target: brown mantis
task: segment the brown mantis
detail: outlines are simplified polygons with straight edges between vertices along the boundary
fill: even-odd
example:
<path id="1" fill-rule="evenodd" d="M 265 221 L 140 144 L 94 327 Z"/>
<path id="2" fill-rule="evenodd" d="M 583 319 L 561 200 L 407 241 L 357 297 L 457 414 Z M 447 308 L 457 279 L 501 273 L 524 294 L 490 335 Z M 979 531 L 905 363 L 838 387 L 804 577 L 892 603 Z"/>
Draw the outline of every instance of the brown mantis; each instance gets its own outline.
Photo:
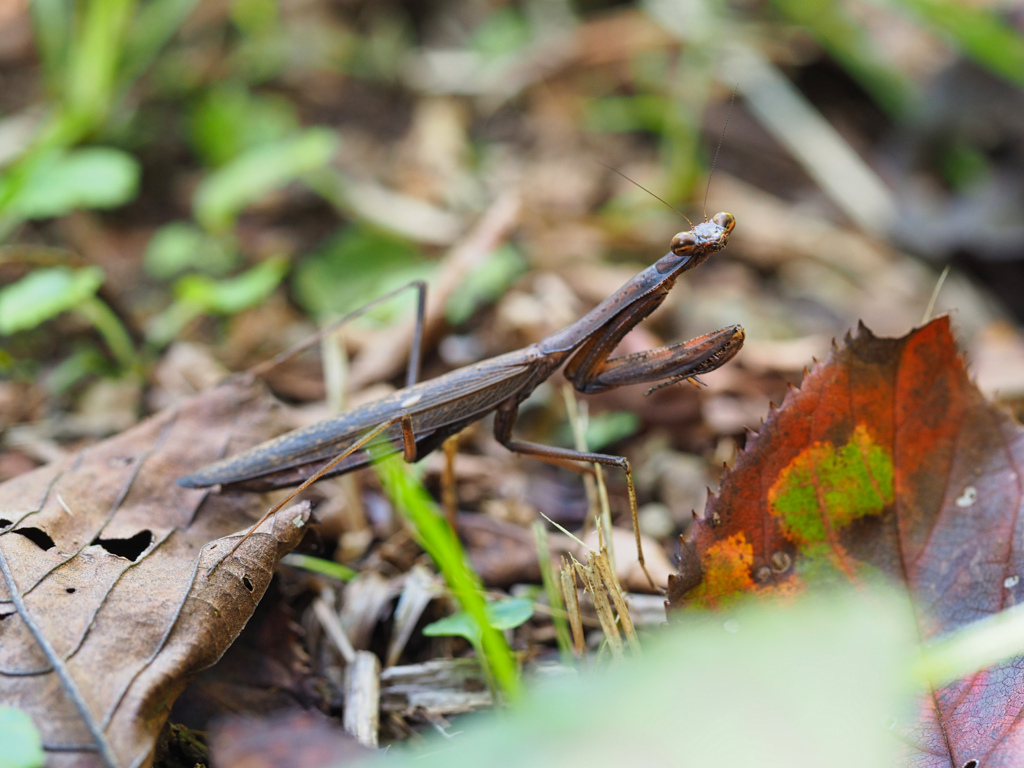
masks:
<path id="1" fill-rule="evenodd" d="M 581 394 L 594 393 L 629 384 L 654 383 L 649 392 L 715 370 L 733 357 L 743 344 L 744 330 L 737 324 L 694 339 L 628 355 L 609 357 L 622 338 L 662 303 L 678 277 L 724 247 L 736 222 L 731 214 L 723 212 L 672 237 L 670 252 L 635 276 L 575 323 L 529 346 L 449 372 L 432 380 L 416 383 L 419 367 L 419 338 L 413 346 L 407 386 L 383 398 L 351 410 L 335 418 L 297 430 L 210 465 L 177 481 L 182 486 L 196 488 L 217 485 L 240 490 L 265 490 L 302 484 L 293 495 L 266 513 L 265 520 L 300 491 L 319 478 L 341 474 L 370 464 L 372 455 L 402 452 L 406 461 L 413 462 L 440 446 L 445 439 L 494 411 L 494 436 L 509 450 L 554 463 L 585 462 L 619 467 L 625 471 L 639 564 L 654 587 L 644 562 L 637 519 L 637 504 L 630 464 L 624 457 L 516 441 L 512 434 L 520 404 L 565 362 L 565 376 Z M 418 284 L 420 321 L 423 313 L 425 286 Z"/>

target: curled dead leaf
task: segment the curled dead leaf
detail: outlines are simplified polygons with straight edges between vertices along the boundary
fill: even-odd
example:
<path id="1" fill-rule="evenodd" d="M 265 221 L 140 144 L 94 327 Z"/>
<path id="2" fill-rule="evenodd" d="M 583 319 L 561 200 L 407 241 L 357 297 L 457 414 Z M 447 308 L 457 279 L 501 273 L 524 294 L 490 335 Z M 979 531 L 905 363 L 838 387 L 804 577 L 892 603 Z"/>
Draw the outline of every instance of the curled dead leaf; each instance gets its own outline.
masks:
<path id="1" fill-rule="evenodd" d="M 173 480 L 224 452 L 267 438 L 276 431 L 277 406 L 261 386 L 236 379 L 62 461 L 0 484 L 0 701 L 28 712 L 41 732 L 50 765 L 145 765 L 151 760 L 154 744 L 174 701 L 191 675 L 216 662 L 242 629 L 269 584 L 276 561 L 302 539 L 309 514 L 308 504 L 296 505 L 268 521 L 230 557 L 222 558 L 265 507 L 261 497 L 251 494 L 212 494 L 177 487 Z"/>

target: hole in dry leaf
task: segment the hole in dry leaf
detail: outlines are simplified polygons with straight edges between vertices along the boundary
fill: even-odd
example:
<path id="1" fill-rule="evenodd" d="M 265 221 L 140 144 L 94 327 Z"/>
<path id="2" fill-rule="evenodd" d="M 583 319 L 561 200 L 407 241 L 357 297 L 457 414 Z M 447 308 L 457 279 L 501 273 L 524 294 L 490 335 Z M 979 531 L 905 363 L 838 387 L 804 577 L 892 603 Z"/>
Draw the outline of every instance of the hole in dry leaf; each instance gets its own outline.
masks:
<path id="1" fill-rule="evenodd" d="M 101 546 L 111 554 L 131 560 L 136 561 L 153 542 L 153 533 L 147 529 L 129 538 L 111 538 L 107 539 L 99 538 L 95 539 L 92 544 Z"/>
<path id="2" fill-rule="evenodd" d="M 248 576 L 243 576 L 242 582 L 246 589 L 250 592 L 254 592 L 254 584 Z"/>
<path id="3" fill-rule="evenodd" d="M 69 594 L 72 594 L 76 592 L 76 588 L 72 587 L 68 587 L 65 591 Z"/>
<path id="4" fill-rule="evenodd" d="M 14 610 L 0 609 L 0 621 L 1 621 L 15 614 L 16 613 Z"/>
<path id="5" fill-rule="evenodd" d="M 12 525 L 13 521 L 1 518 L 0 519 L 0 528 L 6 528 Z"/>
<path id="6" fill-rule="evenodd" d="M 977 759 L 972 759 L 965 762 L 963 768 L 978 768 L 979 763 Z"/>
<path id="7" fill-rule="evenodd" d="M 54 547 L 55 543 L 47 533 L 41 529 L 33 527 L 28 527 L 17 529 L 13 532 L 20 534 L 34 543 L 41 549 L 46 551 Z"/>

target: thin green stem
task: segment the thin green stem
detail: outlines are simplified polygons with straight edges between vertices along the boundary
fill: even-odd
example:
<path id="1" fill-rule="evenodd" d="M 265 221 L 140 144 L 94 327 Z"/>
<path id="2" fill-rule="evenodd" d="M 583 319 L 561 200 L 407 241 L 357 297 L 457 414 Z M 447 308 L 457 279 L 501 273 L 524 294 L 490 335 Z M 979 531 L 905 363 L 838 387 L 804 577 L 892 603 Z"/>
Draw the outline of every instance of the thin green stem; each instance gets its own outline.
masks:
<path id="1" fill-rule="evenodd" d="M 282 564 L 298 568 L 347 582 L 352 580 L 358 575 L 358 571 L 336 562 L 304 554 L 290 553 L 281 559 Z"/>
<path id="2" fill-rule="evenodd" d="M 107 304 L 93 295 L 76 307 L 76 311 L 87 319 L 97 330 L 123 369 L 134 375 L 141 375 L 143 370 L 142 361 L 136 351 L 131 337 L 119 318 Z"/>

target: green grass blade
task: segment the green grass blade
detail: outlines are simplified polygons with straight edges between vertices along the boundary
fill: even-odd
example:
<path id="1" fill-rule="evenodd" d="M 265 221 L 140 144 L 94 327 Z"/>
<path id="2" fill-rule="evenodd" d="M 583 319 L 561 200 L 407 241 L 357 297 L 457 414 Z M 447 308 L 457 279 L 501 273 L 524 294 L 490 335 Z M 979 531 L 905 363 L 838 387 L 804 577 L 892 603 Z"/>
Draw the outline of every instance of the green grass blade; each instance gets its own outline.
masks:
<path id="1" fill-rule="evenodd" d="M 964 54 L 995 74 L 1014 84 L 1024 87 L 1024 38 L 997 15 L 984 8 L 949 0 L 895 0 L 897 4 L 909 10 L 932 26 L 946 33 Z"/>
<path id="2" fill-rule="evenodd" d="M 37 48 L 50 86 L 55 90 L 59 90 L 69 48 L 73 15 L 71 2 L 67 0 L 35 0 L 29 4 Z"/>
<path id="3" fill-rule="evenodd" d="M 410 467 L 397 456 L 375 463 L 375 469 L 386 491 L 398 510 L 410 523 L 420 544 L 435 562 L 461 609 L 470 615 L 481 629 L 482 661 L 489 670 L 501 691 L 510 698 L 518 697 L 520 685 L 516 660 L 502 633 L 489 624 L 480 579 L 470 565 L 460 542 L 442 514 L 421 484 L 413 478 Z"/>
<path id="4" fill-rule="evenodd" d="M 79 32 L 68 54 L 63 96 L 67 112 L 65 118 L 80 135 L 92 131 L 105 120 L 111 103 L 127 25 L 135 10 L 134 0 L 95 0 L 85 5 Z"/>
<path id="5" fill-rule="evenodd" d="M 910 80 L 897 71 L 892 63 L 884 60 L 880 51 L 876 50 L 864 28 L 837 3 L 832 0 L 773 0 L 775 6 L 793 21 L 806 28 L 839 64 L 891 115 L 898 116 L 904 113 L 914 95 L 914 88 Z"/>

